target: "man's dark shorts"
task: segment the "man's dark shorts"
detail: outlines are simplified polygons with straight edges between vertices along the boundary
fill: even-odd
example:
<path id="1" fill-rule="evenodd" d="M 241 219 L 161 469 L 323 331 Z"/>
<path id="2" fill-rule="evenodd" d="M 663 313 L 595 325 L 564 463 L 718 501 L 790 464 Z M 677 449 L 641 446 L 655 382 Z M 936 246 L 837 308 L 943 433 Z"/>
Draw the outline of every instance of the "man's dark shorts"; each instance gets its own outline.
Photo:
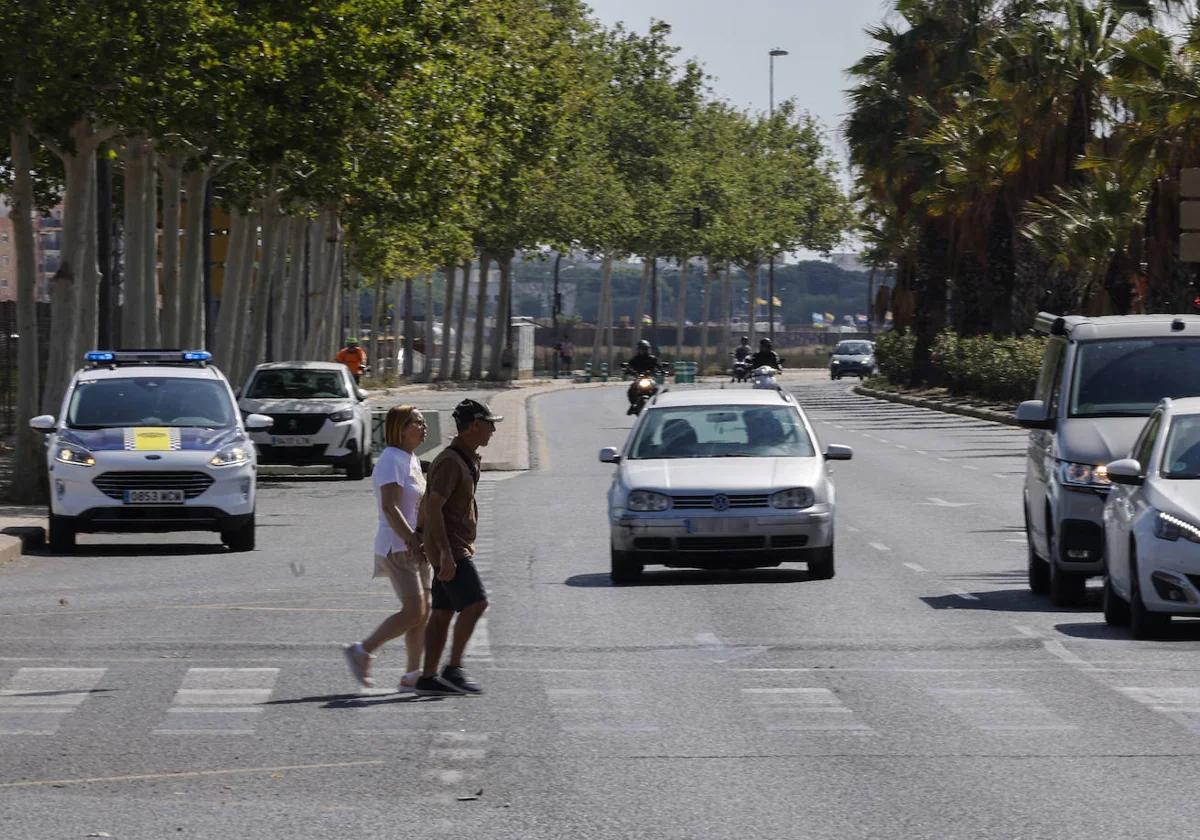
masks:
<path id="1" fill-rule="evenodd" d="M 457 560 L 455 577 L 449 581 L 441 581 L 437 575 L 438 568 L 434 567 L 431 604 L 432 610 L 452 610 L 457 613 L 475 604 L 487 600 L 487 594 L 472 558 L 468 557 Z"/>

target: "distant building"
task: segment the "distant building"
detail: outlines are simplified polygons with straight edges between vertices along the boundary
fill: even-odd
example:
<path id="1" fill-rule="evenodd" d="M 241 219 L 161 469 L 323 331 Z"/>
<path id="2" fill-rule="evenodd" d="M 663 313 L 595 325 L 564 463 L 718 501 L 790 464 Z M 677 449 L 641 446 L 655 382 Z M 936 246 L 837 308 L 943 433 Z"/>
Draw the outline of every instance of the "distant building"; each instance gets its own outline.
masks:
<path id="1" fill-rule="evenodd" d="M 62 205 L 53 208 L 49 217 L 44 217 L 39 213 L 35 214 L 33 221 L 35 233 L 35 258 L 38 268 L 37 295 L 39 301 L 48 301 L 50 280 L 59 267 L 61 259 L 61 231 Z M 10 214 L 10 206 L 4 197 L 0 197 L 0 301 L 15 301 L 17 297 L 17 256 L 14 227 Z"/>
<path id="2" fill-rule="evenodd" d="M 845 271 L 865 272 L 870 269 L 860 261 L 858 253 L 838 253 L 830 255 L 830 259 L 833 265 Z"/>

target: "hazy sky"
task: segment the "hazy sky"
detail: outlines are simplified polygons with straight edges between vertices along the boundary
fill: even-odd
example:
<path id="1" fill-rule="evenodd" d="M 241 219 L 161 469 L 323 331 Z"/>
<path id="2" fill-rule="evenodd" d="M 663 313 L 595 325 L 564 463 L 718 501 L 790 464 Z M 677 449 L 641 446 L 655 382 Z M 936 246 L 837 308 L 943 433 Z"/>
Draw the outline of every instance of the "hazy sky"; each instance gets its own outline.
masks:
<path id="1" fill-rule="evenodd" d="M 697 59 L 713 78 L 714 93 L 739 107 L 767 110 L 769 96 L 768 51 L 775 46 L 789 51 L 789 56 L 775 58 L 775 102 L 794 96 L 800 107 L 816 116 L 827 130 L 837 132 L 847 110 L 843 91 L 850 85 L 844 71 L 870 50 L 871 43 L 864 30 L 883 21 L 891 5 L 885 0 L 653 0 L 589 0 L 597 19 L 608 25 L 623 21 L 628 27 L 645 32 L 652 17 L 664 21 L 672 26 L 672 42 L 681 48 L 683 56 Z M 836 156 L 844 166 L 844 154 L 838 141 Z"/>

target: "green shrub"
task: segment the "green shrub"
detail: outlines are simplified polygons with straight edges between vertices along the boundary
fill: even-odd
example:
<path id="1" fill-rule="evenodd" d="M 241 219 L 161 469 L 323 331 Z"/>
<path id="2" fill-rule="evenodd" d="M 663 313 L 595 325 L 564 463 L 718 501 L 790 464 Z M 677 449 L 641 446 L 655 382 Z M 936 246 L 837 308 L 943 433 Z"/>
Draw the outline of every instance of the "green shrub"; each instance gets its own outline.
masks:
<path id="1" fill-rule="evenodd" d="M 1045 341 L 1037 337 L 1006 338 L 998 339 L 988 336 L 964 338 L 945 331 L 938 338 L 933 349 L 934 362 L 942 384 L 957 395 L 1014 402 L 1029 398 L 1036 386 Z"/>
<path id="2" fill-rule="evenodd" d="M 879 335 L 876 342 L 876 360 L 881 374 L 893 384 L 900 385 L 911 382 L 916 336 L 908 329 L 902 332 L 890 331 Z"/>

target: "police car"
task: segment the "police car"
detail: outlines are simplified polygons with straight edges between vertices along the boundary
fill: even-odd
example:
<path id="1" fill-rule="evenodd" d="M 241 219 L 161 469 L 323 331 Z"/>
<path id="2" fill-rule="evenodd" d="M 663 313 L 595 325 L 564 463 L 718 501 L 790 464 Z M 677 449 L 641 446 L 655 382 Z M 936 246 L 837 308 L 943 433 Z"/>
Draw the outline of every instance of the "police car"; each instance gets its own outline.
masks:
<path id="1" fill-rule="evenodd" d="M 29 421 L 34 429 L 46 435 L 51 498 L 48 537 L 53 551 L 73 550 L 77 533 L 216 531 L 232 551 L 252 551 L 255 546 L 255 502 L 256 452 L 246 432 L 269 428 L 272 418 L 250 413 L 243 421 L 226 378 L 208 363 L 212 355 L 203 351 L 92 351 L 85 356 L 90 365 L 76 372 L 64 397 L 60 418 L 45 414 Z"/>

